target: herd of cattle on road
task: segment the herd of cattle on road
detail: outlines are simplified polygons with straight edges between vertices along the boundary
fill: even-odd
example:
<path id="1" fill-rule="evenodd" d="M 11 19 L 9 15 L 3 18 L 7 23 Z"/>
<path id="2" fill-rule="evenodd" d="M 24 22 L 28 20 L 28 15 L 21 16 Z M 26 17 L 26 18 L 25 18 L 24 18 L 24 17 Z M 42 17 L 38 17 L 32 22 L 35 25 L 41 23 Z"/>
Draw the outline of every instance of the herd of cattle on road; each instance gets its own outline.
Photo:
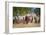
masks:
<path id="1" fill-rule="evenodd" d="M 13 25 L 14 23 L 19 24 L 19 23 L 28 24 L 29 22 L 32 23 L 40 23 L 40 17 L 35 14 L 36 15 L 31 15 L 21 16 L 17 16 L 13 17 Z"/>

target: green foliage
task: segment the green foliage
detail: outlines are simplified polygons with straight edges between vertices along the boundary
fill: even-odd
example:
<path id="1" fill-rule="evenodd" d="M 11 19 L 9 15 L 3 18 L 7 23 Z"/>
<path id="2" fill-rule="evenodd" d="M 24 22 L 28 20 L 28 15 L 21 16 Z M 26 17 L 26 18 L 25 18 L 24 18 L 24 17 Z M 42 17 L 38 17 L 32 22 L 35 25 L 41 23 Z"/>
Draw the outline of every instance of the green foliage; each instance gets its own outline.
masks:
<path id="1" fill-rule="evenodd" d="M 13 7 L 13 16 L 17 16 L 21 15 L 21 16 L 25 15 L 34 11 L 35 13 L 40 15 L 40 8 L 35 8 L 23 7 Z"/>
<path id="2" fill-rule="evenodd" d="M 17 16 L 17 14 L 22 16 L 27 14 L 30 9 L 30 13 L 31 12 L 31 8 L 19 7 L 13 7 L 13 16 Z"/>
<path id="3" fill-rule="evenodd" d="M 36 14 L 40 15 L 40 8 L 35 8 L 34 11 Z"/>

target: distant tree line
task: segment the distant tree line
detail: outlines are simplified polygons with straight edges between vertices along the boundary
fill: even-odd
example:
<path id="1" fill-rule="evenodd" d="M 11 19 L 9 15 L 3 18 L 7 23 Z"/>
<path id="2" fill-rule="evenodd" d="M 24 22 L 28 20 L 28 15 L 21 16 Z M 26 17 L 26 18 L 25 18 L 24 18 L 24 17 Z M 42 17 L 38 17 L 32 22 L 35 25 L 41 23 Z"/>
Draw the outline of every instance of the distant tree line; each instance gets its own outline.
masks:
<path id="1" fill-rule="evenodd" d="M 22 16 L 32 12 L 32 8 L 22 7 L 13 7 L 13 16 L 17 16 L 21 15 Z M 34 14 L 35 13 L 39 15 L 40 15 L 40 8 L 35 8 L 34 10 Z"/>

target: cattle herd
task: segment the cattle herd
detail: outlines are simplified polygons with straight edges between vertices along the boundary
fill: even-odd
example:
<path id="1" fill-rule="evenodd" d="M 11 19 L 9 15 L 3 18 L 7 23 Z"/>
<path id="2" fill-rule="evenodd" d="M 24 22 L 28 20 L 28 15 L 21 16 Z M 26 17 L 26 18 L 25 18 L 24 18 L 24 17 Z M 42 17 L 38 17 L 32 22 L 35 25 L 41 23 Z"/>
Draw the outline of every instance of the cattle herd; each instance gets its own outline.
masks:
<path id="1" fill-rule="evenodd" d="M 38 16 L 31 16 L 33 15 L 27 16 L 28 15 L 24 16 L 15 16 L 13 20 L 13 24 L 16 24 L 14 23 L 18 24 L 23 23 L 23 24 L 34 23 L 40 23 L 40 17 Z"/>

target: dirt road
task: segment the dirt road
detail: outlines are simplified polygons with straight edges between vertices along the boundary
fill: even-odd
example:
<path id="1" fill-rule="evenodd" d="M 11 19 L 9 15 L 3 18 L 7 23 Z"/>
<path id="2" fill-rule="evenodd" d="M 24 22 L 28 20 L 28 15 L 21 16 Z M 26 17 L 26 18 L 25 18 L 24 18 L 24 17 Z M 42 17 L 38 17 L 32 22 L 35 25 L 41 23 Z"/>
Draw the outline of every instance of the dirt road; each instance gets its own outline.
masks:
<path id="1" fill-rule="evenodd" d="M 19 28 L 30 27 L 40 27 L 40 23 L 31 23 L 25 24 L 21 23 L 19 24 L 13 24 L 13 28 Z"/>

